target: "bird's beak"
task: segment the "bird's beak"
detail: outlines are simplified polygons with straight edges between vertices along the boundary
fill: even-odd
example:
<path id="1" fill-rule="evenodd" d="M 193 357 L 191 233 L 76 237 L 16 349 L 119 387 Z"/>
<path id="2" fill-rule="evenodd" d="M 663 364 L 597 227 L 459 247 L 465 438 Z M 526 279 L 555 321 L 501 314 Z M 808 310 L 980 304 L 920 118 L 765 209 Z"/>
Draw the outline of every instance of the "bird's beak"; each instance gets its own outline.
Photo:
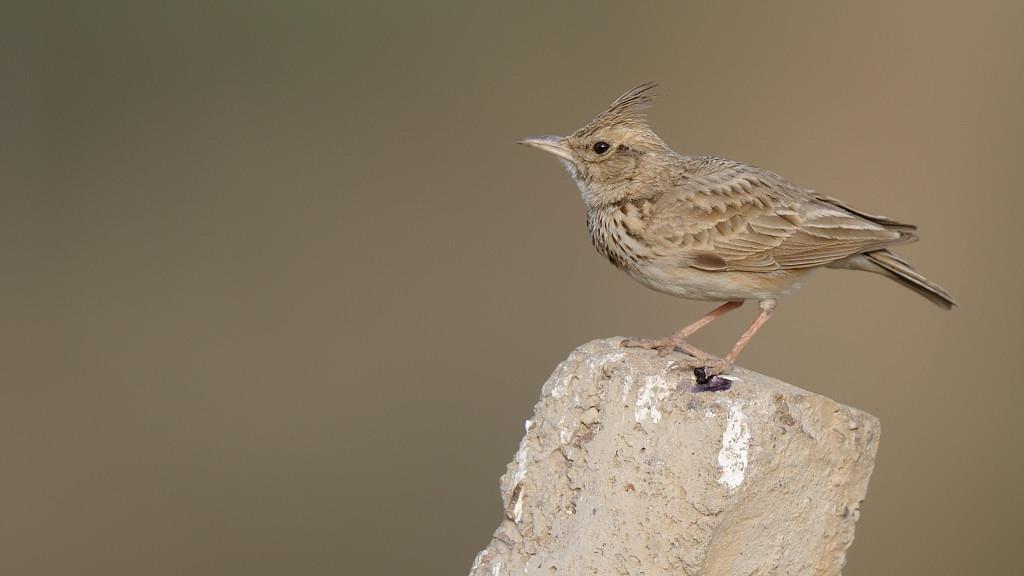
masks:
<path id="1" fill-rule="evenodd" d="M 565 142 L 565 138 L 558 136 L 541 136 L 521 140 L 517 143 L 540 149 L 553 154 L 563 160 L 570 162 L 574 162 L 570 149 Z"/>

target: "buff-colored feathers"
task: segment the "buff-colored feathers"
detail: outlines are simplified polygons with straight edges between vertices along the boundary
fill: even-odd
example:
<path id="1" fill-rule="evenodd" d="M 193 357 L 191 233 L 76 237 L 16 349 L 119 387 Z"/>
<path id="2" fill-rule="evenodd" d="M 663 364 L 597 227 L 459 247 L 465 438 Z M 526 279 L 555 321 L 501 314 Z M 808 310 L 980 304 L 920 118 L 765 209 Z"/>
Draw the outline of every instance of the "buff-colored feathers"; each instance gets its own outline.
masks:
<path id="1" fill-rule="evenodd" d="M 665 339 L 625 339 L 623 346 L 657 349 L 662 354 L 678 349 L 691 355 L 685 366 L 693 369 L 697 384 L 711 390 L 727 389 L 730 384 L 707 376 L 728 372 L 741 351 L 772 315 L 778 299 L 791 293 L 811 270 L 824 267 L 868 271 L 887 276 L 946 309 L 956 306 L 952 296 L 888 249 L 917 239 L 915 226 L 853 208 L 843 201 L 795 186 L 773 172 L 723 158 L 684 156 L 672 150 L 650 129 L 643 112 L 652 102 L 653 83 L 642 84 L 622 95 L 588 124 L 567 137 L 528 138 L 521 143 L 553 153 L 567 165 L 586 204 L 588 231 L 598 252 L 650 289 L 690 299 L 725 301 L 721 306 Z M 740 306 L 745 300 L 758 300 L 760 313 L 724 358 L 717 358 L 689 344 L 687 338 L 714 319 Z"/>
<path id="2" fill-rule="evenodd" d="M 888 248 L 917 240 L 915 226 L 854 208 L 845 202 L 794 185 L 773 172 L 739 162 L 707 156 L 685 156 L 674 151 L 652 131 L 643 113 L 652 103 L 654 83 L 644 83 L 623 94 L 585 126 L 565 138 L 549 137 L 523 142 L 556 154 L 566 162 L 582 193 L 587 209 L 590 235 L 599 252 L 642 283 L 657 290 L 684 297 L 719 300 L 774 299 L 791 292 L 806 271 L 823 267 L 869 270 L 894 278 L 918 291 L 924 290 L 933 301 L 950 307 L 954 303 L 947 291 L 925 280 L 903 261 L 894 260 Z"/>
<path id="3" fill-rule="evenodd" d="M 667 189 L 653 201 L 646 231 L 651 250 L 684 261 L 698 254 L 714 254 L 718 260 L 705 269 L 755 272 L 810 268 L 827 265 L 859 253 L 913 241 L 917 238 L 902 225 L 896 228 L 882 223 L 891 221 L 883 217 L 870 220 L 842 207 L 818 199 L 768 171 L 723 160 L 721 168 L 709 176 L 696 176 L 680 179 L 680 184 Z M 701 268 L 700 260 L 695 260 L 693 266 Z"/>
<path id="4" fill-rule="evenodd" d="M 604 111 L 597 116 L 589 123 L 573 135 L 578 137 L 591 133 L 598 129 L 615 126 L 646 127 L 647 123 L 644 110 L 651 106 L 654 96 L 651 92 L 658 84 L 648 82 L 637 86 L 619 97 Z"/>

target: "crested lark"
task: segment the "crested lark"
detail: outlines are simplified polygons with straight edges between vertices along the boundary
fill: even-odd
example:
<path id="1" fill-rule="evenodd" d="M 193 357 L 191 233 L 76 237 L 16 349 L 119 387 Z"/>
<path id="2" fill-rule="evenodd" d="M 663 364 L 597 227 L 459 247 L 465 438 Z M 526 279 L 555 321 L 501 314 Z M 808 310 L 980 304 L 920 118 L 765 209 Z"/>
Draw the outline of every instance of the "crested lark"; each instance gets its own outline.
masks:
<path id="1" fill-rule="evenodd" d="M 623 340 L 623 346 L 656 349 L 663 355 L 677 348 L 695 357 L 685 365 L 712 374 L 726 374 L 744 347 L 771 316 L 779 298 L 791 292 L 811 270 L 822 267 L 861 270 L 885 275 L 948 310 L 956 305 L 949 293 L 914 270 L 909 263 L 890 251 L 889 247 L 916 241 L 915 226 L 855 209 L 843 201 L 795 186 L 775 173 L 735 161 L 713 157 L 681 155 L 670 148 L 649 128 L 642 110 L 650 104 L 651 82 L 626 92 L 589 123 L 567 137 L 545 136 L 520 141 L 555 155 L 564 164 L 582 193 L 590 236 L 598 252 L 643 285 L 657 291 L 689 299 L 725 302 L 708 314 L 666 338 Z M 760 313 L 724 358 L 714 357 L 686 342 L 687 338 L 718 317 L 741 306 L 746 299 L 759 301 Z"/>

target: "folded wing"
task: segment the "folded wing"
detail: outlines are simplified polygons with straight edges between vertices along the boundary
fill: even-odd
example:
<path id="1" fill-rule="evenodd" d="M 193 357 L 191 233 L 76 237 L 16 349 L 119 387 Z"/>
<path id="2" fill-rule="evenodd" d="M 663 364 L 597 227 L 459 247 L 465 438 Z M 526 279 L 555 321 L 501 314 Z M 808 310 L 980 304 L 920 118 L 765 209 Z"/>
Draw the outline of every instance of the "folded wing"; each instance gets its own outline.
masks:
<path id="1" fill-rule="evenodd" d="M 657 244 L 652 246 L 661 256 L 678 259 L 680 264 L 712 271 L 735 271 L 766 272 L 822 266 L 865 252 L 914 241 L 913 226 L 856 210 L 837 200 L 797 188 L 771 172 L 736 163 L 714 172 L 684 179 L 674 191 L 655 200 L 649 229 Z"/>

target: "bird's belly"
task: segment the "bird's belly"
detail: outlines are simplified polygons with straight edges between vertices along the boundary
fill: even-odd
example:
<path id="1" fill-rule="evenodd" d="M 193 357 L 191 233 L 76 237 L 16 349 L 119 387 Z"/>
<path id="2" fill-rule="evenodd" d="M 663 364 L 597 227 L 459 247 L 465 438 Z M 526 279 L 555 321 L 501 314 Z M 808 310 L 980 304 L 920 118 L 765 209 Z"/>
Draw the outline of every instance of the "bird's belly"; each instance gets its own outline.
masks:
<path id="1" fill-rule="evenodd" d="M 651 261 L 629 267 L 627 271 L 635 280 L 656 291 L 688 299 L 714 301 L 778 299 L 799 287 L 799 282 L 810 270 L 787 270 L 758 273 L 754 272 L 738 272 L 732 271 L 714 272 Z"/>

